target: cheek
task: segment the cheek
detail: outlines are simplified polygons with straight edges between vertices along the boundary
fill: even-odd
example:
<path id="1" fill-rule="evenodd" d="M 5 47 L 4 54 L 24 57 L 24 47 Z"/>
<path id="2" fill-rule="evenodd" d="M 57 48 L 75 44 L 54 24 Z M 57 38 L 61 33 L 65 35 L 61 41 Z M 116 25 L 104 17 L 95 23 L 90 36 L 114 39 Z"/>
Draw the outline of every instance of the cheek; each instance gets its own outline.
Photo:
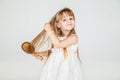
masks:
<path id="1" fill-rule="evenodd" d="M 61 26 L 66 26 L 67 25 L 64 21 L 63 23 L 62 21 Z"/>
<path id="2" fill-rule="evenodd" d="M 72 21 L 73 24 L 75 24 L 75 21 Z"/>

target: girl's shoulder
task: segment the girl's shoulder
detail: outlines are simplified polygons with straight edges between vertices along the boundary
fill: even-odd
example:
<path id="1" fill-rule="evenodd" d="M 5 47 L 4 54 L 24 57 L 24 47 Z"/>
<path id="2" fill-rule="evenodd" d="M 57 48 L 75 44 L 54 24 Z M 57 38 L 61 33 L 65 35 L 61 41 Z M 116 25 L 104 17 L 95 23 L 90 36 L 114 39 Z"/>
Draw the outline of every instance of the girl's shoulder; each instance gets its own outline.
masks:
<path id="1" fill-rule="evenodd" d="M 78 38 L 77 34 L 72 34 L 69 36 Z"/>
<path id="2" fill-rule="evenodd" d="M 75 38 L 77 42 L 74 44 L 72 45 L 75 46 L 77 47 L 78 45 L 78 38 L 77 34 L 71 34 L 71 38 L 72 36 L 74 40 Z"/>
<path id="3" fill-rule="evenodd" d="M 73 40 L 77 41 L 78 44 L 78 36 L 77 34 L 72 34 L 70 35 L 71 39 L 72 40 Z"/>

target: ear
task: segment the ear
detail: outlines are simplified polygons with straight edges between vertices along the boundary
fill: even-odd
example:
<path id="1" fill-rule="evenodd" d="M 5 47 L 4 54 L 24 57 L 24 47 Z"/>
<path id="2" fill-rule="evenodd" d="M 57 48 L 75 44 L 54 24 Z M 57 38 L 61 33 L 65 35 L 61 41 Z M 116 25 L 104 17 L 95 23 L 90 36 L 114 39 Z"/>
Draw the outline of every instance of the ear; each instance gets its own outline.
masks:
<path id="1" fill-rule="evenodd" d="M 59 23 L 57 23 L 57 27 L 60 28 L 61 28 Z"/>

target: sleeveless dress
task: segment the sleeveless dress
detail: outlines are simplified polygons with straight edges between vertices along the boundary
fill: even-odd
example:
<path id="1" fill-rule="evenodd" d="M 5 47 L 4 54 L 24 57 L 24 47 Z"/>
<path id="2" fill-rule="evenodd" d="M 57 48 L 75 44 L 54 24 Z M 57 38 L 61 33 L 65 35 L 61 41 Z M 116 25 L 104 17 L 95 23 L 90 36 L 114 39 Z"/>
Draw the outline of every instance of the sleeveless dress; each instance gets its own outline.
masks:
<path id="1" fill-rule="evenodd" d="M 82 76 L 81 63 L 77 56 L 77 48 L 78 48 L 77 44 L 70 46 L 66 48 L 67 50 L 67 55 L 68 56 L 64 57 L 64 52 L 63 48 L 54 48 L 53 47 L 52 52 L 47 60 L 43 66 L 41 70 L 40 76 L 40 80 L 82 80 Z M 62 38 L 64 37 L 60 38 L 62 40 L 65 38 Z"/>

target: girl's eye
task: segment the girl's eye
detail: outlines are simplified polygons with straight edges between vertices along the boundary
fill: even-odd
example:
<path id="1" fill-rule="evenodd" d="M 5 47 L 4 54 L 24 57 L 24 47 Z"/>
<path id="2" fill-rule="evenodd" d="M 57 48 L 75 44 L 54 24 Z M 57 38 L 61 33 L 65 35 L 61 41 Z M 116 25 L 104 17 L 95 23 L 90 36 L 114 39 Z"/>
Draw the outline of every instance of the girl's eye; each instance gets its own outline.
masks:
<path id="1" fill-rule="evenodd" d="M 73 18 L 69 18 L 69 20 L 73 20 Z"/>
<path id="2" fill-rule="evenodd" d="M 63 19 L 63 21 L 66 21 L 66 19 Z"/>
<path id="3" fill-rule="evenodd" d="M 72 17 L 68 18 L 61 19 L 63 20 L 61 21 L 73 20 L 75 19 Z"/>

